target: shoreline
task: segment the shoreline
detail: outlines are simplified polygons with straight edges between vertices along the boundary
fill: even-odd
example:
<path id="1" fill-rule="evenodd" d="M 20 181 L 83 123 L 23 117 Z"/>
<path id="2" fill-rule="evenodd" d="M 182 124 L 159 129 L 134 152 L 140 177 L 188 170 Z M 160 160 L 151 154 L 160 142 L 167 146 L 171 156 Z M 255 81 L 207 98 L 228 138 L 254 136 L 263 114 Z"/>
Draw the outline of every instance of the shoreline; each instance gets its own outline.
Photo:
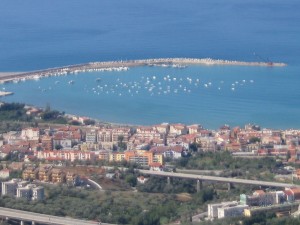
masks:
<path id="1" fill-rule="evenodd" d="M 83 72 L 108 71 L 127 71 L 130 67 L 147 66 L 151 66 L 172 67 L 181 69 L 189 65 L 193 65 L 214 66 L 218 65 L 225 66 L 252 66 L 275 67 L 280 67 L 287 66 L 287 64 L 278 62 L 256 62 L 236 61 L 216 59 L 206 58 L 199 59 L 195 58 L 159 58 L 155 59 L 149 59 L 118 61 L 112 61 L 92 62 L 88 63 L 71 65 L 60 67 L 50 68 L 46 69 L 27 72 L 0 72 L 0 83 L 15 82 L 24 81 L 28 79 L 32 79 L 37 80 L 44 77 L 56 76 L 60 76 L 70 74 L 75 74 Z"/>

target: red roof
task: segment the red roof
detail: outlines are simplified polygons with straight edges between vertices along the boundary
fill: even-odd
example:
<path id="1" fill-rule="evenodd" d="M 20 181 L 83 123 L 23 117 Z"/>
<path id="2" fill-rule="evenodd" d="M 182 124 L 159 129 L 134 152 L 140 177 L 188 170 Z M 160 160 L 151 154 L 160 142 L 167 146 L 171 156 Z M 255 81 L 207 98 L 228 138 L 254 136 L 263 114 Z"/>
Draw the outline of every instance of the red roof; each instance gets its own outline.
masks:
<path id="1" fill-rule="evenodd" d="M 162 167 L 162 164 L 157 162 L 154 162 L 148 165 L 151 167 Z"/>

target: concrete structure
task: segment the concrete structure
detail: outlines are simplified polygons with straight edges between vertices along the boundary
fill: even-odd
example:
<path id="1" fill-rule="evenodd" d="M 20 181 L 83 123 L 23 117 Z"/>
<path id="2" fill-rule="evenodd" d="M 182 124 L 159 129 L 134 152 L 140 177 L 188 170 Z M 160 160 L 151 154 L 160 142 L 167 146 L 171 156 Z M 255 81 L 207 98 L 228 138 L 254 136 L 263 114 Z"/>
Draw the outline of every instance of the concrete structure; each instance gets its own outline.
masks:
<path id="1" fill-rule="evenodd" d="M 27 140 L 38 140 L 39 138 L 40 132 L 39 128 L 24 128 L 26 129 L 22 129 L 21 134 L 21 138 Z"/>
<path id="2" fill-rule="evenodd" d="M 9 178 L 10 174 L 10 171 L 7 169 L 2 169 L 4 170 L 0 170 L 0 179 L 5 179 Z"/>
<path id="3" fill-rule="evenodd" d="M 86 137 L 85 139 L 87 143 L 97 143 L 97 131 L 95 130 L 90 130 L 92 131 L 87 131 L 86 133 Z"/>
<path id="4" fill-rule="evenodd" d="M 237 206 L 238 204 L 238 202 L 237 201 L 233 201 L 231 202 L 225 202 L 212 204 L 208 204 L 208 217 L 212 219 L 213 218 L 218 218 L 218 208 L 224 207 L 227 206 L 225 207 L 233 206 Z"/>
<path id="5" fill-rule="evenodd" d="M 287 183 L 271 182 L 255 180 L 240 179 L 234 178 L 230 178 L 214 176 L 196 175 L 192 174 L 180 173 L 165 172 L 161 172 L 146 170 L 139 170 L 140 173 L 145 174 L 160 176 L 171 177 L 176 177 L 186 179 L 191 179 L 203 181 L 207 181 L 220 182 L 235 184 L 242 184 L 258 186 L 273 187 L 278 187 L 282 188 L 291 187 L 300 187 L 300 185 L 291 184 Z"/>
<path id="6" fill-rule="evenodd" d="M 11 180 L 6 182 L 2 182 L 2 196 L 5 195 L 15 196 L 17 191 L 18 183 L 19 180 L 17 179 L 13 179 Z"/>
<path id="7" fill-rule="evenodd" d="M 223 206 L 219 208 L 218 209 L 218 218 L 224 218 L 240 216 L 244 215 L 244 209 L 248 209 L 250 207 L 246 205 L 237 205 L 235 206 Z"/>
<path id="8" fill-rule="evenodd" d="M 0 217 L 9 219 L 13 219 L 20 220 L 23 225 L 25 221 L 32 222 L 32 224 L 38 223 L 41 224 L 65 225 L 67 224 L 72 225 L 96 225 L 101 223 L 99 223 L 95 221 L 92 221 L 75 219 L 68 217 L 62 217 L 54 216 L 43 214 L 35 213 L 24 211 L 0 207 Z M 102 223 L 100 224 L 103 225 L 112 225 L 114 224 Z"/>
<path id="9" fill-rule="evenodd" d="M 30 186 L 25 186 L 27 187 L 18 187 L 17 189 L 17 193 L 16 197 L 19 198 L 23 198 L 27 200 L 30 200 L 31 198 L 32 192 L 32 188 L 31 190 Z"/>
<path id="10" fill-rule="evenodd" d="M 254 215 L 256 215 L 260 213 L 266 213 L 266 212 L 270 213 L 287 212 L 290 214 L 293 212 L 297 211 L 297 210 L 299 206 L 299 202 L 295 203 L 283 204 L 269 206 L 263 207 L 254 207 L 247 209 L 244 210 L 244 214 L 246 217 L 250 217 Z"/>
<path id="11" fill-rule="evenodd" d="M 44 198 L 44 187 L 40 186 L 36 187 L 33 187 L 32 190 L 32 200 L 37 200 L 37 201 L 45 199 Z"/>

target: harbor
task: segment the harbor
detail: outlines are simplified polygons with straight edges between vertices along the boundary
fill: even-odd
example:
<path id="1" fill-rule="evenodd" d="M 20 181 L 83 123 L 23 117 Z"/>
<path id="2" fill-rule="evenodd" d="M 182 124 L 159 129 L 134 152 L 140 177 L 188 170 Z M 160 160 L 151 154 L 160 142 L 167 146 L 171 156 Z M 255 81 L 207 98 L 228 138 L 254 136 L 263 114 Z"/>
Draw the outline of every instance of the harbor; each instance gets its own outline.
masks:
<path id="1" fill-rule="evenodd" d="M 25 81 L 27 79 L 32 79 L 37 80 L 44 77 L 56 76 L 60 76 L 70 74 L 75 74 L 83 72 L 92 72 L 96 71 L 100 72 L 105 71 L 127 71 L 130 67 L 147 66 L 153 66 L 170 67 L 182 69 L 189 65 L 197 65 L 212 66 L 216 65 L 229 66 L 245 66 L 282 67 L 288 65 L 280 62 L 256 62 L 236 61 L 216 59 L 206 58 L 201 59 L 193 58 L 159 58 L 157 59 L 128 60 L 113 61 L 93 62 L 82 64 L 69 65 L 69 66 L 51 68 L 47 69 L 28 72 L 22 72 L 18 73 L 12 72 L 1 73 L 0 79 L 0 83 Z"/>
<path id="2" fill-rule="evenodd" d="M 8 96 L 9 95 L 13 95 L 13 92 L 0 91 L 0 97 Z"/>

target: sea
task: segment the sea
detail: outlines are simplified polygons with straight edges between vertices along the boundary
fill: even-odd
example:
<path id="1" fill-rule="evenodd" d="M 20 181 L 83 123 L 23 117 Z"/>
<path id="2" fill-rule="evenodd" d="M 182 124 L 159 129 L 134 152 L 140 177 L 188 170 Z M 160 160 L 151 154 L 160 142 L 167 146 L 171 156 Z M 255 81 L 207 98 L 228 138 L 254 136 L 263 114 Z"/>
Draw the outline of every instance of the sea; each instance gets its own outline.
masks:
<path id="1" fill-rule="evenodd" d="M 287 67 L 219 66 L 203 66 L 195 65 L 185 68 L 161 67 L 134 67 L 124 71 L 89 72 L 57 77 L 52 77 L 16 83 L 0 84 L 0 90 L 13 91 L 14 95 L 0 98 L 0 101 L 13 102 L 20 102 L 41 107 L 48 105 L 52 108 L 71 114 L 90 117 L 103 121 L 127 124 L 148 125 L 166 122 L 172 123 L 201 124 L 208 129 L 216 129 L 222 125 L 241 126 L 250 123 L 269 128 L 284 129 L 300 128 L 300 40 L 300 0 L 230 0 L 226 1 L 214 0 L 191 0 L 187 1 L 175 0 L 100 0 L 55 0 L 49 1 L 27 0 L 0 0 L 0 72 L 30 71 L 75 64 L 99 61 L 178 57 L 270 62 L 285 62 Z"/>

